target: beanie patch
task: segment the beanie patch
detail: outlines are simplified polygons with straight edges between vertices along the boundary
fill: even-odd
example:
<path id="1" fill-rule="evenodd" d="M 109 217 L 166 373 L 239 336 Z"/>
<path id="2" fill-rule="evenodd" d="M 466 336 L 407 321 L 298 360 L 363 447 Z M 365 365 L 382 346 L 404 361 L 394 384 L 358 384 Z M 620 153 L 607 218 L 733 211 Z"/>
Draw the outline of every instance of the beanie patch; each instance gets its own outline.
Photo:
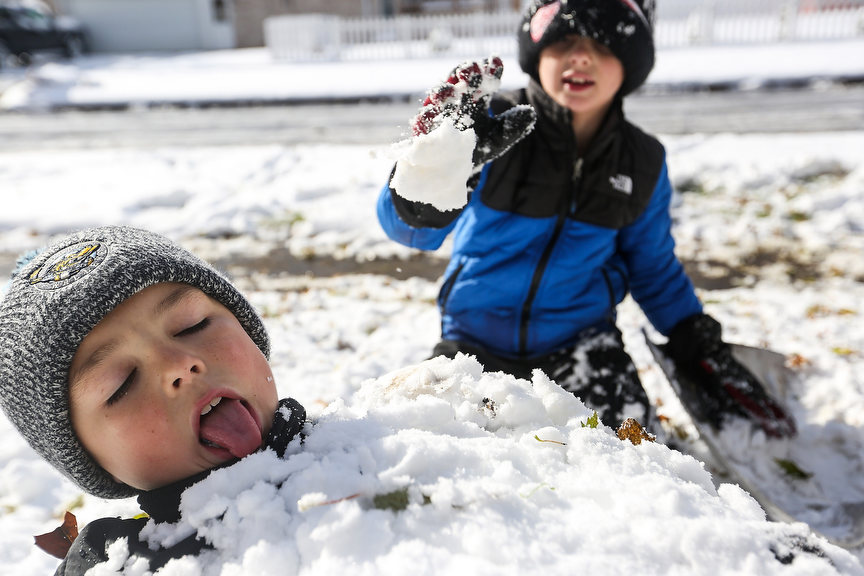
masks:
<path id="1" fill-rule="evenodd" d="M 530 22 L 530 35 L 533 42 L 537 43 L 542 39 L 548 28 L 560 10 L 560 2 L 556 2 L 543 6 L 536 11 Z"/>
<path id="2" fill-rule="evenodd" d="M 85 241 L 63 248 L 49 257 L 45 264 L 35 269 L 29 276 L 29 283 L 37 285 L 37 288 L 44 290 L 55 290 L 66 286 L 83 278 L 98 267 L 106 258 L 109 247 L 97 241 Z"/>

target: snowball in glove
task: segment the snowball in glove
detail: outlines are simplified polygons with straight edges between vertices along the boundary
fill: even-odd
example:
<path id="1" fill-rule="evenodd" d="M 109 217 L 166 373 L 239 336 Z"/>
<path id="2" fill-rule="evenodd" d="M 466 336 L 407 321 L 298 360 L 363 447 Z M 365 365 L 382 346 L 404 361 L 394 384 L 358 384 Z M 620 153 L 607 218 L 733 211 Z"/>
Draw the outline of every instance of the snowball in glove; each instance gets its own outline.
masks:
<path id="1" fill-rule="evenodd" d="M 412 122 L 413 137 L 405 144 L 405 149 L 399 156 L 390 185 L 399 196 L 409 201 L 429 204 L 442 211 L 458 209 L 466 205 L 469 186 L 468 181 L 488 162 L 502 155 L 514 144 L 530 133 L 534 126 L 536 114 L 530 106 L 517 106 L 495 117 L 488 116 L 489 100 L 500 86 L 503 64 L 498 56 L 479 62 L 466 62 L 454 69 L 449 78 L 432 89 Z"/>

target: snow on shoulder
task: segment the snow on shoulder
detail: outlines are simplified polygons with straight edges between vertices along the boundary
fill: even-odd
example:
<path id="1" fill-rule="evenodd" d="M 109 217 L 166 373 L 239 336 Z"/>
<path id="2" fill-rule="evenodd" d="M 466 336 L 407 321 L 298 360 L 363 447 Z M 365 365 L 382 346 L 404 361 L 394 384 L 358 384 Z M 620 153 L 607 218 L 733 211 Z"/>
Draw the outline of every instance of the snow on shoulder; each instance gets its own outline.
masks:
<path id="1" fill-rule="evenodd" d="M 473 357 L 460 356 L 452 361 L 441 357 L 366 382 L 350 402 L 334 401 L 314 424 L 307 424 L 305 441 L 294 440 L 282 461 L 269 451 L 251 455 L 234 466 L 217 471 L 185 493 L 178 524 L 146 527 L 144 534 L 151 542 L 172 543 L 195 532 L 215 547 L 201 555 L 172 561 L 159 572 L 166 574 L 391 574 L 436 575 L 457 571 L 470 574 L 722 574 L 864 574 L 856 558 L 812 535 L 804 524 L 771 524 L 755 501 L 735 485 L 714 486 L 702 463 L 657 443 L 620 441 L 612 429 L 588 424 L 592 411 L 537 370 L 531 383 L 500 373 L 485 373 Z M 144 573 L 125 557 L 122 543 L 111 550 L 114 569 L 126 564 L 128 573 Z"/>

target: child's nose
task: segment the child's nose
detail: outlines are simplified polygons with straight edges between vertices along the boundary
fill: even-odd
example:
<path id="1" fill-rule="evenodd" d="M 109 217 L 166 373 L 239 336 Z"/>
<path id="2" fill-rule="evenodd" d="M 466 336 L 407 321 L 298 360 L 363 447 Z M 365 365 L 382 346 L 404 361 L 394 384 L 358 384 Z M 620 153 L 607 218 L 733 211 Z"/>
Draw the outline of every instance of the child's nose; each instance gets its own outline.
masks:
<path id="1" fill-rule="evenodd" d="M 191 365 L 186 373 L 181 375 L 173 374 L 174 378 L 170 380 L 171 384 L 171 390 L 176 391 L 180 389 L 191 381 L 194 374 L 200 374 L 200 369 L 196 364 Z"/>
<path id="2" fill-rule="evenodd" d="M 592 54 L 590 43 L 585 39 L 580 39 L 571 43 L 569 53 L 569 59 L 583 63 L 590 62 Z"/>
<path id="3" fill-rule="evenodd" d="M 196 356 L 188 354 L 173 352 L 166 359 L 166 367 L 163 377 L 163 386 L 167 394 L 175 394 L 179 392 L 203 374 L 205 366 L 202 360 Z"/>

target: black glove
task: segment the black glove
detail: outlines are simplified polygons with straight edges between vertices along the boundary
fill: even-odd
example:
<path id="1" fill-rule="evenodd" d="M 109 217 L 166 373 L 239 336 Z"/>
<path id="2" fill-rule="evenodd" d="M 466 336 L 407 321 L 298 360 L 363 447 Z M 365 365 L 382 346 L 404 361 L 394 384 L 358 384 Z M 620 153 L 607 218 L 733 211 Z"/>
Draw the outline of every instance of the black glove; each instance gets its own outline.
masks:
<path id="1" fill-rule="evenodd" d="M 490 98 L 498 90 L 503 72 L 503 62 L 496 56 L 481 62 L 471 61 L 459 65 L 452 71 L 447 79 L 430 90 L 412 124 L 413 136 L 427 134 L 439 126 L 444 118 L 450 118 L 458 130 L 473 129 L 477 137 L 477 142 L 472 159 L 475 168 L 479 168 L 486 163 L 501 156 L 513 145 L 532 131 L 536 120 L 536 114 L 533 108 L 527 105 L 516 106 L 492 118 L 488 113 Z"/>
<path id="2" fill-rule="evenodd" d="M 792 436 L 797 432 L 794 421 L 775 400 L 770 397 L 753 374 L 733 357 L 729 345 L 722 341 L 720 324 L 709 315 L 699 314 L 682 320 L 670 333 L 664 351 L 673 360 L 681 388 L 682 400 L 697 412 L 696 416 L 720 429 L 730 417 L 745 417 L 760 426 L 768 436 L 777 438 Z"/>
<path id="3" fill-rule="evenodd" d="M 533 108 L 527 105 L 515 106 L 494 117 L 489 115 L 490 100 L 499 87 L 503 68 L 500 58 L 494 57 L 480 62 L 466 62 L 456 67 L 447 79 L 430 90 L 420 109 L 411 122 L 412 137 L 411 144 L 423 150 L 433 150 L 432 154 L 425 153 L 424 159 L 433 158 L 442 165 L 423 165 L 422 170 L 413 165 L 411 160 L 399 159 L 391 175 L 391 197 L 397 212 L 403 220 L 411 226 L 439 228 L 446 226 L 456 218 L 476 184 L 483 165 L 499 157 L 533 130 L 536 114 Z M 448 145 L 448 141 L 432 140 L 424 137 L 439 128 L 447 118 L 458 131 L 474 130 L 475 141 L 469 168 L 465 176 L 467 181 L 458 179 L 448 184 L 438 181 L 432 187 L 425 171 L 433 168 L 455 175 L 462 170 L 454 168 L 449 150 L 443 150 L 440 154 L 434 153 L 434 146 Z"/>

